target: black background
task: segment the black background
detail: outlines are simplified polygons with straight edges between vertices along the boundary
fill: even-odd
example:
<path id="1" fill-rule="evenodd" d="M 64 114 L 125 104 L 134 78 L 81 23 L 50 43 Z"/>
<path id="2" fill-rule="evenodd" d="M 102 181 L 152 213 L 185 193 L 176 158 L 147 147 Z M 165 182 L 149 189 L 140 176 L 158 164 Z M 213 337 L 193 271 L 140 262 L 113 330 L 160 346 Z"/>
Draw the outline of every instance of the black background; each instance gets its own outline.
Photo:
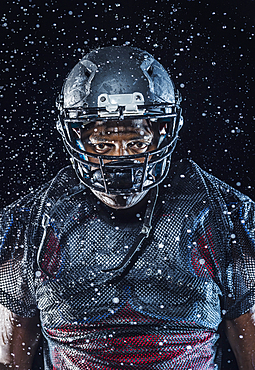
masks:
<path id="1" fill-rule="evenodd" d="M 208 171 L 251 197 L 255 199 L 254 186 L 254 105 L 255 13 L 254 0 L 170 1 L 81 1 L 1 0 L 1 70 L 0 95 L 1 111 L 0 134 L 1 160 L 0 174 L 1 178 L 0 198 L 2 207 L 49 180 L 64 165 L 69 163 L 55 128 L 56 117 L 55 100 L 64 79 L 70 70 L 84 54 L 94 47 L 127 44 L 145 49 L 153 54 L 168 70 L 183 97 L 183 111 L 185 123 L 174 158 L 190 157 Z M 224 367 L 234 370 L 230 352 L 226 351 Z"/>

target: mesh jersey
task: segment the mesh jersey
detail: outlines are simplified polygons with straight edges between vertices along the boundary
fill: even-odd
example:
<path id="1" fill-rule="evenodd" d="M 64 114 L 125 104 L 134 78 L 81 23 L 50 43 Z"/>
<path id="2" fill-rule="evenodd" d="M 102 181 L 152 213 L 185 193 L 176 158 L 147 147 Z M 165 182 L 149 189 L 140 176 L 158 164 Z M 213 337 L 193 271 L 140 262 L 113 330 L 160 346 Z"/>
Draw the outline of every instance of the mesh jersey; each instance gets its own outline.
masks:
<path id="1" fill-rule="evenodd" d="M 112 210 L 99 202 L 89 189 L 78 183 L 71 167 L 64 168 L 51 182 L 6 208 L 2 214 L 1 227 L 0 302 L 18 315 L 32 317 L 39 308 L 43 334 L 45 339 L 44 358 L 46 369 L 112 369 L 217 369 L 215 362 L 215 344 L 218 338 L 217 329 L 223 317 L 233 319 L 248 311 L 255 302 L 254 285 L 255 268 L 254 259 L 254 205 L 250 199 L 200 169 L 194 162 L 184 160 L 172 166 L 170 175 L 161 187 L 153 219 L 153 227 L 142 254 L 127 274 L 119 283 L 109 282 L 115 273 L 102 270 L 116 266 L 122 261 L 142 226 L 142 213 L 127 221 L 115 219 Z M 42 271 L 38 269 L 36 259 L 39 248 Z M 47 228 L 42 228 L 42 221 L 46 217 L 49 222 Z"/>

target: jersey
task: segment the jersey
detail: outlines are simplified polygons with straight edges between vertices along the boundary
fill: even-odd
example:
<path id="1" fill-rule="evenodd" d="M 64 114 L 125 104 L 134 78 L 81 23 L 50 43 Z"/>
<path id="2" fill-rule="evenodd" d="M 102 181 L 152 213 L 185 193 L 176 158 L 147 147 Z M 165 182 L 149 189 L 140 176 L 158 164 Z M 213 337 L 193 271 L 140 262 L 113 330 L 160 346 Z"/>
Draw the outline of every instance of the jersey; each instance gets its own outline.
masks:
<path id="1" fill-rule="evenodd" d="M 6 208 L 2 213 L 1 226 L 0 303 L 20 316 L 31 317 L 39 310 L 44 340 L 44 361 L 46 370 L 87 369 L 113 370 L 118 369 L 220 369 L 216 356 L 217 328 L 224 318 L 233 319 L 247 312 L 255 304 L 254 221 L 254 204 L 249 198 L 202 170 L 193 161 L 183 160 L 172 166 L 169 176 L 161 186 L 152 221 L 152 228 L 149 238 L 144 240 L 144 248 L 127 273 L 114 282 L 117 268 L 132 246 L 143 224 L 144 210 L 128 219 L 117 219 L 114 210 L 101 203 L 90 190 L 78 182 L 71 167 L 63 168 L 52 181 Z"/>

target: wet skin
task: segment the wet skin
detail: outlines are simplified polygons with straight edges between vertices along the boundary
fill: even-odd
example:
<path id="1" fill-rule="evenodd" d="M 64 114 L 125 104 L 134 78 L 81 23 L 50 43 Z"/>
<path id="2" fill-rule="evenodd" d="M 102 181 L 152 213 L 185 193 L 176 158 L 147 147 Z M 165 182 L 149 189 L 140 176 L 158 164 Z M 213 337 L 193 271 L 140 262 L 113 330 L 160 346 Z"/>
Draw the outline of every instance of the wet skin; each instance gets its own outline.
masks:
<path id="1" fill-rule="evenodd" d="M 158 139 L 160 134 L 158 130 L 154 130 L 151 123 L 144 119 L 136 119 L 134 120 L 127 120 L 119 121 L 115 120 L 103 122 L 104 121 L 98 121 L 91 127 L 83 129 L 73 129 L 79 140 L 81 140 L 86 152 L 100 155 L 119 156 L 142 154 L 148 151 L 151 151 L 157 148 Z M 121 195 L 114 195 L 102 193 L 97 191 L 92 192 L 105 204 L 114 209 L 124 209 L 132 207 L 136 205 L 143 206 L 146 192 L 133 194 L 127 196 Z M 90 162 L 95 163 L 99 163 L 99 159 L 95 158 L 89 157 Z M 145 158 L 137 158 L 138 161 L 143 162 Z M 106 163 L 109 161 L 105 160 L 103 161 Z"/>
<path id="2" fill-rule="evenodd" d="M 141 154 L 145 152 L 156 148 L 156 144 L 155 142 L 158 137 L 153 131 L 150 124 L 144 119 L 135 119 L 137 120 L 114 121 L 103 122 L 98 120 L 93 127 L 88 129 L 74 129 L 77 135 L 82 142 L 87 152 L 95 154 L 99 154 L 113 156 L 119 156 Z M 92 159 L 95 163 L 99 162 L 96 159 Z"/>

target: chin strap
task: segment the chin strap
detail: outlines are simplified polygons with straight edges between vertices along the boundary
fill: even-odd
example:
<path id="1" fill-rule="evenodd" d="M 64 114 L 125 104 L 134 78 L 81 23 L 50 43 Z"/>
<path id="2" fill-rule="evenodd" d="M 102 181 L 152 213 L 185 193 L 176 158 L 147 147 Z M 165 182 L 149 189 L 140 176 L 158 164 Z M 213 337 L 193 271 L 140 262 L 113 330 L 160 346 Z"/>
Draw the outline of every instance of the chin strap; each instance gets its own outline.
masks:
<path id="1" fill-rule="evenodd" d="M 143 251 L 146 245 L 141 245 L 145 238 L 148 238 L 152 227 L 151 224 L 154 211 L 158 196 L 159 190 L 157 186 L 152 189 L 152 193 L 147 203 L 144 219 L 143 225 L 141 230 L 134 242 L 134 243 L 121 263 L 117 266 L 113 268 L 107 269 L 102 269 L 101 272 L 112 272 L 119 271 L 119 274 L 111 279 L 107 280 L 107 283 L 118 283 L 130 270 L 133 266 L 137 260 L 139 256 Z"/>

